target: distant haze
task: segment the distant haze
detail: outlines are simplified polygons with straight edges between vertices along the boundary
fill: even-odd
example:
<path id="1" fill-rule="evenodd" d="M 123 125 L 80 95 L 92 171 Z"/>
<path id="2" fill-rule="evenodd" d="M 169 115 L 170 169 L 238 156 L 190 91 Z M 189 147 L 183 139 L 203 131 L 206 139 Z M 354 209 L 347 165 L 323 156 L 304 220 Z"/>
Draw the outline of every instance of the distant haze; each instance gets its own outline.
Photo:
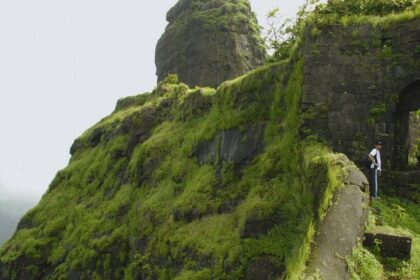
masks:
<path id="1" fill-rule="evenodd" d="M 143 1 L 133 0 L 113 1 L 109 0 L 75 0 L 71 1 L 57 0 L 0 0 L 0 130 L 0 199 L 23 198 L 37 200 L 46 190 L 55 173 L 66 166 L 69 158 L 69 149 L 74 139 L 89 127 L 111 112 L 119 98 L 149 91 L 156 85 L 154 57 L 155 46 L 166 25 L 165 15 L 168 9 L 175 4 L 176 0 Z M 279 6 L 283 14 L 292 16 L 304 1 L 268 0 L 252 0 L 252 5 L 261 25 L 265 25 L 265 16 L 269 10 Z"/>
<path id="2" fill-rule="evenodd" d="M 3 200 L 0 200 L 0 247 L 3 242 L 11 238 L 17 227 L 19 221 L 23 215 L 25 213 L 32 207 L 34 206 L 34 202 L 30 201 Z"/>

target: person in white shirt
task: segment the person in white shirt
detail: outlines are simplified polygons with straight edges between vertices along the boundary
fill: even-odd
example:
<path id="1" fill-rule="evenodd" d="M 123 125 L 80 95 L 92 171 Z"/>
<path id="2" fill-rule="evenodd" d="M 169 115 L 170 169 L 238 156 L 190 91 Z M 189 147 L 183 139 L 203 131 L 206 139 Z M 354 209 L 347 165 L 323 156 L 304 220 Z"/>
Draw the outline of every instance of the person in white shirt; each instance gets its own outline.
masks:
<path id="1" fill-rule="evenodd" d="M 378 141 L 376 144 L 374 149 L 370 152 L 369 156 L 368 156 L 372 163 L 371 164 L 369 169 L 370 179 L 370 193 L 373 198 L 377 198 L 378 196 L 378 174 L 380 177 L 382 171 L 380 150 L 382 149 L 382 142 Z"/>

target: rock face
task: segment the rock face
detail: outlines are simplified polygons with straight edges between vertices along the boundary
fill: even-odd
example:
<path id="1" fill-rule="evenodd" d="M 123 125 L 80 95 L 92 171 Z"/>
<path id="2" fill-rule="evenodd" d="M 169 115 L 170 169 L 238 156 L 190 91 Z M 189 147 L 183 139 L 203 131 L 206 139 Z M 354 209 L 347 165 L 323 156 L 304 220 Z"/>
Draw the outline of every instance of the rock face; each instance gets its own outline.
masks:
<path id="1" fill-rule="evenodd" d="M 311 253 L 311 258 L 308 273 L 318 273 L 321 278 L 326 280 L 345 279 L 351 279 L 347 267 L 346 259 L 351 255 L 353 248 L 357 245 L 357 240 L 363 236 L 363 231 L 367 216 L 368 195 L 363 191 L 367 190 L 368 182 L 362 172 L 353 166 L 347 158 L 344 157 L 339 161 L 334 162 L 335 165 L 344 165 L 344 174 L 343 187 L 336 191 L 333 200 L 332 206 L 329 210 L 326 216 L 320 223 L 318 231 L 314 241 L 314 247 Z"/>
<path id="2" fill-rule="evenodd" d="M 198 145 L 196 153 L 198 160 L 201 164 L 212 162 L 218 160 L 222 162 L 231 162 L 235 164 L 239 167 L 251 159 L 258 153 L 262 151 L 264 147 L 262 134 L 264 126 L 260 124 L 257 126 L 251 127 L 242 133 L 238 130 L 232 130 L 221 132 L 220 135 L 211 141 L 206 141 Z"/>
<path id="3" fill-rule="evenodd" d="M 283 102 L 288 91 L 279 90 L 290 78 L 290 67 L 284 64 L 273 64 L 220 87 L 216 90 L 206 88 L 192 89 L 171 76 L 163 81 L 151 92 L 140 96 L 121 99 L 113 113 L 88 130 L 75 141 L 71 149 L 72 156 L 68 167 L 57 173 L 42 201 L 22 219 L 13 238 L 0 248 L 0 280 L 105 279 L 163 279 L 272 279 L 280 277 L 286 272 L 287 253 L 293 249 L 285 235 L 301 240 L 305 233 L 296 233 L 295 227 L 302 227 L 302 217 L 313 215 L 306 203 L 294 199 L 295 193 L 301 194 L 303 185 L 309 181 L 305 170 L 298 171 L 300 183 L 290 176 L 289 169 L 301 169 L 299 164 L 288 164 L 274 141 L 268 142 L 265 135 L 269 127 L 287 118 L 282 111 L 273 111 L 275 102 Z M 292 126 L 288 128 L 291 141 L 283 148 L 294 159 L 304 156 L 296 148 L 297 130 Z M 297 99 L 282 105 L 284 110 L 297 115 L 298 94 L 290 94 Z M 272 129 L 274 139 L 282 139 L 286 131 Z M 311 187 L 304 187 L 304 196 L 313 202 Z M 283 244 L 284 250 L 273 250 L 277 244 Z M 284 194 L 274 195 L 278 190 L 284 190 Z"/>
<path id="4" fill-rule="evenodd" d="M 178 74 L 181 81 L 191 86 L 204 86 L 217 87 L 222 82 L 239 76 L 262 64 L 265 57 L 264 46 L 259 34 L 259 29 L 255 15 L 251 10 L 248 0 L 205 0 L 180 0 L 167 14 L 168 27 L 157 44 L 155 61 L 156 61 L 158 81 L 162 80 L 169 74 Z"/>

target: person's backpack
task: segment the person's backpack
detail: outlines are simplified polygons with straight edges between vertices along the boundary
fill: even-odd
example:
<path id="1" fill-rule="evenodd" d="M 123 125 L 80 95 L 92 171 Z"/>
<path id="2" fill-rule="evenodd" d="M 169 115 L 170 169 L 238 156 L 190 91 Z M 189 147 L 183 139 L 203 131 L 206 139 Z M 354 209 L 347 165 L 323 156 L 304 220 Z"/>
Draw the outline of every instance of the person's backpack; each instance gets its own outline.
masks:
<path id="1" fill-rule="evenodd" d="M 369 170 L 371 166 L 372 162 L 368 156 L 364 161 L 363 165 L 365 168 Z"/>
<path id="2" fill-rule="evenodd" d="M 368 169 L 372 168 L 371 167 L 372 162 L 370 158 L 369 157 L 368 155 L 364 162 L 364 166 Z M 377 155 L 374 156 L 375 162 L 376 164 L 377 162 Z M 378 168 L 375 165 L 374 169 Z"/>

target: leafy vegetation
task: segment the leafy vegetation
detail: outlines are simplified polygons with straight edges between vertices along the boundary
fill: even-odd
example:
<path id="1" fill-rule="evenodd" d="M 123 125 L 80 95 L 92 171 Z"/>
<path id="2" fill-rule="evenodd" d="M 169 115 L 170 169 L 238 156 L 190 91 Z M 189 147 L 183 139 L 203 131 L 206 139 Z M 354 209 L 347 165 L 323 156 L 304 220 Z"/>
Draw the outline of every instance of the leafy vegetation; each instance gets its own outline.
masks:
<path id="1" fill-rule="evenodd" d="M 373 248 L 370 252 L 366 249 L 359 247 L 354 250 L 353 255 L 349 262 L 352 273 L 352 279 L 391 279 L 412 280 L 420 278 L 420 210 L 417 204 L 395 197 L 382 197 L 382 199 L 373 201 L 369 221 L 369 228 L 377 225 L 385 227 L 390 231 L 399 234 L 403 233 L 413 236 L 413 241 L 411 259 L 407 260 L 401 260 L 394 258 L 381 256 L 378 248 Z"/>
<path id="2" fill-rule="evenodd" d="M 285 18 L 281 15 L 281 9 L 277 8 L 270 11 L 267 15 L 268 30 L 267 28 L 264 38 L 267 49 L 272 53 L 268 60 L 269 62 L 273 62 L 288 59 L 291 55 L 293 50 L 301 40 L 303 30 L 307 24 L 307 20 L 309 16 L 313 11 L 314 8 L 319 4 L 319 0 L 307 0 L 299 9 L 295 19 Z M 313 30 L 315 34 L 317 30 Z"/>
<path id="3" fill-rule="evenodd" d="M 418 17 L 420 14 L 420 1 L 416 0 L 331 0 L 324 3 L 318 0 L 307 0 L 298 11 L 295 21 L 281 16 L 281 9 L 277 8 L 268 13 L 267 18 L 269 28 L 266 32 L 265 37 L 266 46 L 270 50 L 272 54 L 268 61 L 278 61 L 288 59 L 296 47 L 301 42 L 305 28 L 310 26 L 310 36 L 315 37 L 320 35 L 319 27 L 334 24 L 341 24 L 346 26 L 352 24 L 362 24 L 385 25 L 392 22 L 405 21 Z M 382 55 L 389 56 L 390 48 L 384 48 Z"/>
<path id="4" fill-rule="evenodd" d="M 381 103 L 374 106 L 370 111 L 370 116 L 368 120 L 369 125 L 372 126 L 386 113 L 387 108 L 385 103 Z"/>

